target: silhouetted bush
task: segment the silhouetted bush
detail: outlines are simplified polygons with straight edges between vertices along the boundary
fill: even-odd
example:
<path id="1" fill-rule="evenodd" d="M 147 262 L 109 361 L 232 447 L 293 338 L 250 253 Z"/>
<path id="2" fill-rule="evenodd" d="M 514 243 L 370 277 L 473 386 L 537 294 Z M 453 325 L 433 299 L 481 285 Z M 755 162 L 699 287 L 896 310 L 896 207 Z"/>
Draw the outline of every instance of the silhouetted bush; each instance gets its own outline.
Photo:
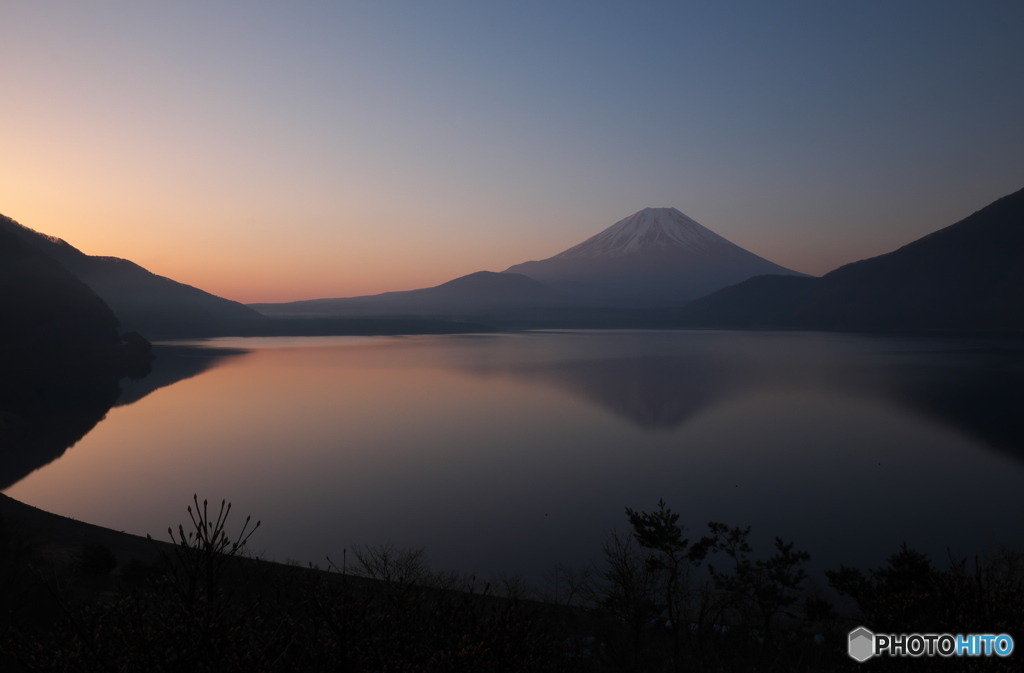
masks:
<path id="1" fill-rule="evenodd" d="M 904 544 L 898 552 L 889 557 L 885 566 L 864 573 L 858 569 L 841 566 L 839 570 L 826 572 L 830 585 L 839 593 L 853 598 L 865 621 L 880 632 L 918 632 L 993 633 L 1017 631 L 1024 622 L 1024 554 L 1002 548 L 984 563 L 975 556 L 973 572 L 966 558 L 951 557 L 947 570 L 936 570 L 927 556 L 909 548 Z"/>
<path id="2" fill-rule="evenodd" d="M 5 622 L 11 597 L 17 587 L 23 582 L 26 569 L 25 563 L 30 547 L 27 537 L 17 522 L 10 521 L 0 512 L 0 629 Z"/>
<path id="3" fill-rule="evenodd" d="M 158 573 L 142 572 L 131 582 L 123 581 L 114 599 L 77 601 L 51 586 L 65 617 L 48 629 L 29 632 L 14 629 L 0 648 L 29 671 L 385 671 L 570 671 L 580 669 L 562 635 L 542 615 L 542 607 L 470 593 L 456 593 L 404 581 L 410 576 L 391 573 L 392 568 L 423 570 L 422 555 L 385 546 L 389 562 L 382 564 L 391 581 L 380 581 L 338 573 L 322 573 L 240 556 L 252 531 L 246 524 L 236 536 L 226 533 L 230 504 L 212 512 L 196 498 L 189 510 L 191 524 L 170 532 L 174 546 L 164 554 Z M 379 569 L 382 548 L 363 549 L 366 567 Z"/>
<path id="4" fill-rule="evenodd" d="M 86 576 L 102 576 L 107 575 L 117 567 L 117 560 L 111 549 L 103 543 L 84 543 L 81 553 L 76 560 L 76 565 L 78 572 Z"/>
<path id="5" fill-rule="evenodd" d="M 423 549 L 401 549 L 389 544 L 356 548 L 354 561 L 328 572 L 270 563 L 242 555 L 252 531 L 247 521 L 238 534 L 228 535 L 229 504 L 212 511 L 195 496 L 188 526 L 178 526 L 158 563 L 126 563 L 119 579 L 90 580 L 75 587 L 71 578 L 45 578 L 62 619 L 12 625 L 0 643 L 0 665 L 9 657 L 30 671 L 484 671 L 497 673 L 527 671 L 798 671 L 861 670 L 846 654 L 845 632 L 862 623 L 877 631 L 1014 632 L 1024 620 L 1024 556 L 1004 550 L 986 562 L 953 559 L 948 570 L 937 571 L 926 557 L 904 547 L 881 568 L 865 572 L 844 567 L 828 574 L 835 589 L 853 597 L 863 614 L 840 614 L 824 594 L 804 591 L 806 554 L 778 538 L 769 557 L 757 557 L 748 541 L 749 529 L 710 523 L 706 534 L 691 543 L 677 517 L 662 501 L 654 512 L 626 512 L 632 529 L 608 535 L 601 564 L 578 571 L 562 567 L 554 574 L 556 603 L 544 604 L 520 599 L 528 590 L 517 577 L 498 581 L 505 596 L 440 588 Z M 95 558 L 98 575 L 110 562 L 109 549 L 90 544 L 81 558 Z M 0 518 L 0 564 L 16 557 L 5 522 Z M 879 660 L 871 666 L 896 671 L 925 662 Z M 930 660 L 927 670 L 958 670 L 963 660 Z M 997 670 L 1007 662 L 985 661 L 985 670 Z"/>

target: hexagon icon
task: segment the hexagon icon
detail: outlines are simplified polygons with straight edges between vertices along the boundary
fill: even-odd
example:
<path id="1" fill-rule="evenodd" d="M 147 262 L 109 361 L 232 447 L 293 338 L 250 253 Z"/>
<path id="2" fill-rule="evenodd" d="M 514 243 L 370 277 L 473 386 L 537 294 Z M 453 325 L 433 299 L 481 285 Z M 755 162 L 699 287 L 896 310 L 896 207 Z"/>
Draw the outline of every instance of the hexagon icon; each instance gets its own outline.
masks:
<path id="1" fill-rule="evenodd" d="M 874 634 L 862 626 L 849 633 L 848 650 L 849 656 L 859 662 L 863 662 L 872 657 L 874 653 Z"/>

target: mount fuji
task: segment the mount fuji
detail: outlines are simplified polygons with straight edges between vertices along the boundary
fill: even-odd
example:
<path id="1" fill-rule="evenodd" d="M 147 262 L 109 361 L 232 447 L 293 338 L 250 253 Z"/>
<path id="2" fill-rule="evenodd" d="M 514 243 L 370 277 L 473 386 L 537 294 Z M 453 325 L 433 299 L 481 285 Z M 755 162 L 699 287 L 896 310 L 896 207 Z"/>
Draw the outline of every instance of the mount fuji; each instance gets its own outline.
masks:
<path id="1" fill-rule="evenodd" d="M 606 326 L 636 322 L 640 310 L 643 321 L 653 319 L 649 311 L 680 306 L 691 300 L 759 275 L 772 274 L 803 276 L 742 249 L 673 208 L 645 208 L 552 258 L 515 265 L 499 273 L 483 271 L 464 276 L 435 287 L 360 297 L 309 300 L 277 304 L 253 304 L 249 306 L 270 317 L 432 316 L 486 318 L 505 324 L 557 326 L 564 325 Z"/>
<path id="2" fill-rule="evenodd" d="M 645 208 L 623 219 L 581 243 L 547 259 L 522 263 L 508 268 L 505 272 L 525 275 L 586 303 L 631 306 L 679 306 L 697 298 L 755 276 L 768 274 L 798 276 L 805 275 L 770 262 L 736 245 L 708 229 L 674 208 Z"/>

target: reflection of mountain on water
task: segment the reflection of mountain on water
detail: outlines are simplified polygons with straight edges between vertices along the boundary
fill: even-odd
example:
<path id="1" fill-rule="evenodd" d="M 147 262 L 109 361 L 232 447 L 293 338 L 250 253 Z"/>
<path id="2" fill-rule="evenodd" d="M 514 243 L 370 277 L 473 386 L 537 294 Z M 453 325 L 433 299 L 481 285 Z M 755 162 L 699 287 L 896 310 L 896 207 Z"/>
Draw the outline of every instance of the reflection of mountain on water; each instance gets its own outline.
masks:
<path id="1" fill-rule="evenodd" d="M 206 348 L 193 346 L 159 345 L 154 347 L 154 353 L 157 357 L 152 366 L 152 370 L 146 377 L 139 379 L 126 379 L 121 381 L 121 393 L 114 406 L 126 406 L 138 401 L 156 390 L 196 376 L 213 368 L 226 359 L 244 354 L 246 350 L 222 348 Z"/>
<path id="2" fill-rule="evenodd" d="M 1007 368 L 978 369 L 968 368 L 915 366 L 900 369 L 888 393 L 880 393 L 899 405 L 917 412 L 935 421 L 951 426 L 991 447 L 1024 460 L 1024 373 Z"/>
<path id="3" fill-rule="evenodd" d="M 513 367 L 502 372 L 518 378 L 564 390 L 594 402 L 642 428 L 667 430 L 679 426 L 702 409 L 716 404 L 734 394 L 737 381 L 728 374 L 706 363 L 687 358 L 669 357 L 625 358 L 564 361 L 550 364 Z"/>
<path id="4" fill-rule="evenodd" d="M 199 374 L 211 368 L 224 358 L 243 352 L 224 349 L 207 349 L 187 347 L 158 347 L 153 350 L 157 356 L 148 375 L 141 379 L 119 381 L 117 377 L 98 371 L 53 370 L 39 371 L 22 370 L 5 372 L 0 379 L 0 490 L 9 488 L 34 471 L 58 459 L 96 426 L 113 406 L 122 406 L 138 401 L 153 391 Z"/>
<path id="5" fill-rule="evenodd" d="M 735 359 L 711 357 L 707 354 L 673 357 L 663 356 L 566 360 L 541 364 L 493 365 L 473 369 L 477 375 L 501 375 L 562 390 L 590 401 L 643 429 L 664 431 L 679 427 L 700 413 L 744 394 L 796 391 L 857 396 L 876 400 L 957 430 L 990 447 L 1024 460 L 1024 372 L 1018 364 L 1022 355 L 1013 349 L 1004 352 L 988 351 L 952 354 L 932 353 L 918 357 L 909 354 L 894 360 L 855 356 L 823 360 L 792 358 Z"/>
<path id="6" fill-rule="evenodd" d="M 76 443 L 100 421 L 114 403 L 120 392 L 117 377 L 98 373 L 41 372 L 5 372 L 0 383 L 0 489 L 8 488 L 35 470 L 55 460 Z"/>

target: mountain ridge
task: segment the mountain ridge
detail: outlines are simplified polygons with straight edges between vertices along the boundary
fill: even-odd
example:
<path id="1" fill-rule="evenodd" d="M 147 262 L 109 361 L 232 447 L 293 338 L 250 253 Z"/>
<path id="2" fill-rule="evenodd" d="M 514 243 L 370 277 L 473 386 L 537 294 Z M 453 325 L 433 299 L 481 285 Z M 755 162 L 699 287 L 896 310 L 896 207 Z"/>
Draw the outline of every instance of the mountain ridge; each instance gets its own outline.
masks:
<path id="1" fill-rule="evenodd" d="M 6 348 L 89 348 L 120 343 L 117 318 L 113 312 L 94 291 L 60 264 L 12 232 L 0 227 L 0 314 L 4 318 L 0 332 L 0 343 Z"/>
<path id="2" fill-rule="evenodd" d="M 631 324 L 651 324 L 651 315 L 610 318 L 607 312 L 677 307 L 692 298 L 757 274 L 772 273 L 802 275 L 747 252 L 673 208 L 644 208 L 547 260 L 524 262 L 498 273 L 480 270 L 433 287 L 355 297 L 314 299 L 283 303 L 255 303 L 248 306 L 270 317 L 359 316 L 403 315 L 488 316 L 505 324 L 526 325 L 536 322 L 548 326 L 558 323 L 552 312 L 561 309 L 571 310 L 573 325 L 625 321 Z M 544 270 L 554 264 L 560 270 L 549 279 Z"/>
<path id="3" fill-rule="evenodd" d="M 488 271 L 478 271 L 451 280 L 433 287 L 346 298 L 325 298 L 283 303 L 256 303 L 248 306 L 268 316 L 367 316 L 390 315 L 435 315 L 449 313 L 485 314 L 497 310 L 530 307 L 547 307 L 560 305 L 563 301 L 559 294 L 544 284 L 520 274 L 507 274 Z"/>
<path id="4" fill-rule="evenodd" d="M 996 201 L 966 217 L 888 253 L 842 266 L 824 276 L 795 282 L 776 278 L 754 278 L 697 300 L 681 310 L 684 324 L 698 327 L 888 330 L 980 330 L 989 331 L 1024 330 L 1024 188 Z"/>
<path id="5" fill-rule="evenodd" d="M 646 207 L 627 217 L 580 243 L 555 255 L 550 259 L 566 259 L 577 257 L 616 256 L 651 248 L 679 247 L 695 252 L 701 252 L 715 247 L 740 248 L 687 216 L 675 208 L 656 208 Z"/>
<path id="6" fill-rule="evenodd" d="M 524 274 L 575 297 L 577 301 L 596 305 L 619 306 L 674 307 L 754 276 L 770 274 L 804 276 L 802 274 L 769 261 L 734 244 L 674 208 L 645 208 L 621 220 L 582 242 L 546 259 L 525 262 L 511 266 L 504 272 Z"/>
<path id="7" fill-rule="evenodd" d="M 87 255 L 62 239 L 36 231 L 0 214 L 0 229 L 14 235 L 55 261 L 87 285 L 108 304 L 119 320 L 122 331 L 135 331 L 152 338 L 201 335 L 237 322 L 260 320 L 263 316 L 240 303 L 225 299 L 191 286 L 153 273 L 132 261 L 116 257 Z"/>

